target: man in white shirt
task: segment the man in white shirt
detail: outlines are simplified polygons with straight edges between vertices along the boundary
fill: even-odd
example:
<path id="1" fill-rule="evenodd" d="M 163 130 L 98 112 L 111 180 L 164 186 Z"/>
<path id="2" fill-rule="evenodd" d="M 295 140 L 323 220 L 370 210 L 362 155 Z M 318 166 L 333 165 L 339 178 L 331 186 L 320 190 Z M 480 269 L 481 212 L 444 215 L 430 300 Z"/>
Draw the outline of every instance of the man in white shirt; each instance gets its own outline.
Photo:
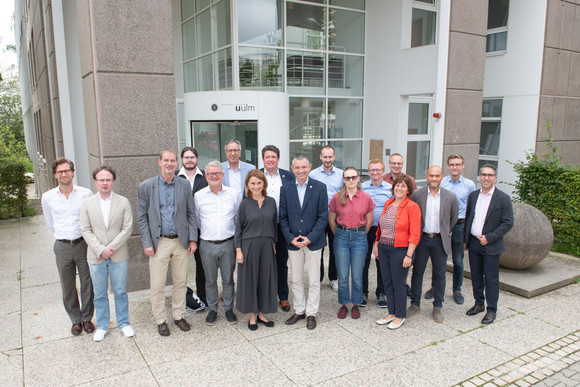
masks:
<path id="1" fill-rule="evenodd" d="M 54 251 L 61 284 L 64 307 L 72 322 L 71 333 L 76 336 L 81 334 L 84 328 L 86 333 L 94 333 L 95 327 L 91 321 L 94 312 L 93 299 L 93 290 L 87 258 L 87 245 L 83 238 L 79 222 L 81 208 L 83 201 L 92 195 L 91 190 L 73 184 L 74 172 L 74 162 L 61 157 L 54 161 L 52 167 L 53 174 L 58 183 L 57 187 L 46 192 L 42 197 L 42 207 L 46 222 L 52 231 L 55 237 Z M 76 280 L 77 269 L 79 274 L 81 307 L 77 293 Z"/>
<path id="2" fill-rule="evenodd" d="M 200 231 L 200 243 L 201 257 L 205 273 L 206 287 L 206 293 L 209 311 L 205 321 L 206 325 L 214 325 L 217 318 L 218 304 L 218 291 L 217 278 L 219 269 L 222 277 L 224 310 L 226 319 L 230 324 L 237 324 L 237 318 L 233 312 L 234 302 L 234 285 L 233 274 L 235 267 L 235 250 L 234 246 L 235 222 L 237 212 L 240 201 L 240 197 L 235 189 L 223 185 L 224 174 L 221 163 L 217 161 L 212 161 L 207 164 L 205 176 L 209 185 L 196 193 L 194 197 Z"/>
<path id="3" fill-rule="evenodd" d="M 226 156 L 228 161 L 221 163 L 224 175 L 223 178 L 223 185 L 234 188 L 238 194 L 241 200 L 245 195 L 245 179 L 249 171 L 255 169 L 254 165 L 239 160 L 242 153 L 242 149 L 240 141 L 233 139 L 231 139 L 226 142 L 225 149 Z"/>

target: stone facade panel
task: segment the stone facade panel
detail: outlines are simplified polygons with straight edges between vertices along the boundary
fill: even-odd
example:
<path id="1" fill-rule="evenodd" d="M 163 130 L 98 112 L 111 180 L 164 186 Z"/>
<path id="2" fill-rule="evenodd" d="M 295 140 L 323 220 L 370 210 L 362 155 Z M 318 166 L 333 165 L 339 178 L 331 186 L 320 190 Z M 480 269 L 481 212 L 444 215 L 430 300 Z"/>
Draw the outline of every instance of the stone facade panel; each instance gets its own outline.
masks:
<path id="1" fill-rule="evenodd" d="M 482 98 L 482 91 L 458 90 L 451 90 L 447 89 L 447 98 L 445 118 L 445 131 L 444 144 L 479 144 L 480 140 L 481 124 Z"/>
<path id="2" fill-rule="evenodd" d="M 547 127 L 547 123 L 549 123 L 551 127 L 552 137 L 555 140 L 560 141 L 564 139 L 564 134 L 566 111 L 566 98 L 546 96 L 540 96 L 540 104 L 537 137 L 537 141 L 547 141 L 548 137 Z"/>
<path id="3" fill-rule="evenodd" d="M 449 42 L 448 78 L 447 87 L 451 89 L 483 90 L 483 78 L 485 59 L 485 55 L 486 37 L 454 32 L 451 32 Z"/>
<path id="4" fill-rule="evenodd" d="M 563 9 L 563 2 L 560 0 L 548 0 L 547 8 L 546 25 L 545 46 L 547 47 L 558 48 L 560 44 L 561 28 L 562 17 Z"/>
<path id="5" fill-rule="evenodd" d="M 571 54 L 570 69 L 568 79 L 568 90 L 567 95 L 570 97 L 580 97 L 580 52 L 572 52 Z"/>
<path id="6" fill-rule="evenodd" d="M 565 120 L 564 140 L 569 141 L 580 141 L 580 99 L 573 99 L 569 98 L 567 101 Z M 576 148 L 575 152 L 580 153 L 578 150 L 580 148 Z"/>
<path id="7" fill-rule="evenodd" d="M 80 59 L 81 75 L 84 79 L 93 69 L 92 60 L 93 62 L 92 54 L 92 50 L 90 26 L 89 7 L 88 0 L 77 0 L 76 5 L 76 12 L 78 36 L 80 51 L 79 49 Z"/>
<path id="8" fill-rule="evenodd" d="M 451 4 L 450 31 L 456 31 L 485 36 L 487 32 L 487 25 L 488 1 L 473 0 L 453 0 Z"/>
<path id="9" fill-rule="evenodd" d="M 548 95 L 555 95 L 556 93 L 557 76 L 558 66 L 558 50 L 556 49 L 544 47 L 544 51 L 543 64 L 541 86 L 541 94 Z"/>

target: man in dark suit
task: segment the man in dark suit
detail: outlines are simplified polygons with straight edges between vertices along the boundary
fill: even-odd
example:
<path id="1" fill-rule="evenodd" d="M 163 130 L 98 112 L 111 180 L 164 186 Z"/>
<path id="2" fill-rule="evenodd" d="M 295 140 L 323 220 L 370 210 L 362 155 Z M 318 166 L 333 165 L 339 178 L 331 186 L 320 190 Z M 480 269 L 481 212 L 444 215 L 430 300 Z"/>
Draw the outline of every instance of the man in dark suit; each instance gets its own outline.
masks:
<path id="1" fill-rule="evenodd" d="M 181 152 L 181 160 L 183 166 L 177 174 L 179 177 L 186 179 L 190 184 L 193 194 L 208 186 L 204 171 L 198 167 L 198 153 L 196 149 L 192 147 L 184 147 Z M 205 286 L 205 275 L 202 263 L 198 239 L 197 243 L 199 248 L 195 251 L 194 255 L 196 267 L 196 275 L 195 279 L 196 285 L 196 292 L 199 298 L 207 305 Z"/>
<path id="2" fill-rule="evenodd" d="M 264 168 L 259 169 L 264 172 L 268 185 L 267 191 L 269 196 L 275 199 L 277 205 L 278 215 L 279 213 L 279 206 L 280 190 L 283 184 L 294 181 L 294 174 L 289 171 L 279 168 L 278 167 L 280 156 L 280 151 L 275 145 L 267 145 L 262 150 L 262 156 Z M 277 289 L 279 300 L 282 310 L 288 312 L 290 309 L 290 304 L 288 300 L 289 291 L 288 286 L 288 268 L 287 264 L 288 258 L 288 249 L 278 221 L 277 229 L 278 237 L 276 244 L 276 255 L 277 271 L 278 289 Z"/>
<path id="3" fill-rule="evenodd" d="M 441 308 L 444 298 L 446 280 L 445 276 L 447 256 L 451 251 L 451 231 L 457 222 L 458 214 L 458 204 L 456 196 L 452 192 L 440 187 L 443 176 L 442 168 L 438 166 L 431 166 L 428 170 L 426 177 L 428 186 L 413 192 L 411 199 L 418 204 L 421 209 L 421 223 L 422 235 L 419 243 L 415 251 L 415 257 L 412 274 L 412 291 L 411 304 L 407 310 L 407 318 L 420 312 L 420 306 L 423 278 L 428 259 L 431 257 L 433 271 L 432 282 L 435 291 L 432 316 L 436 322 L 442 323 L 444 319 Z"/>
<path id="4" fill-rule="evenodd" d="M 322 249 L 326 244 L 325 231 L 328 215 L 328 203 L 326 185 L 314 179 L 308 179 L 311 165 L 306 157 L 300 155 L 293 158 L 292 169 L 296 179 L 283 185 L 280 192 L 280 226 L 287 244 L 292 275 L 292 289 L 294 296 L 294 307 L 295 313 L 286 321 L 286 325 L 291 325 L 307 316 L 307 328 L 311 330 L 317 326 L 315 316 L 318 310 L 320 297 L 320 279 L 319 265 Z M 307 271 L 309 280 L 308 302 L 305 298 L 303 280 L 305 270 Z"/>
<path id="5" fill-rule="evenodd" d="M 174 322 L 181 330 L 186 331 L 190 330 L 190 326 L 184 317 L 185 313 L 186 284 L 188 265 L 188 256 L 194 253 L 197 248 L 197 229 L 194 200 L 190 185 L 182 178 L 175 179 L 175 171 L 177 164 L 177 154 L 172 150 L 167 149 L 161 152 L 158 162 L 161 171 L 160 175 L 150 178 L 138 185 L 138 223 L 141 239 L 145 254 L 149 257 L 150 280 L 152 312 L 158 326 L 158 333 L 163 336 L 169 336 L 170 332 L 166 322 L 165 299 L 165 285 L 168 266 L 171 262 L 173 286 L 172 299 L 172 311 Z"/>
<path id="6" fill-rule="evenodd" d="M 499 256 L 505 250 L 503 236 L 513 227 L 513 207 L 509 196 L 495 187 L 497 178 L 496 167 L 490 164 L 486 164 L 481 168 L 479 173 L 481 189 L 474 191 L 469 195 L 467 203 L 464 240 L 469 253 L 469 257 L 475 305 L 466 312 L 467 316 L 475 315 L 485 310 L 485 296 L 487 296 L 487 312 L 482 320 L 482 324 L 492 324 L 496 317 L 499 294 Z"/>

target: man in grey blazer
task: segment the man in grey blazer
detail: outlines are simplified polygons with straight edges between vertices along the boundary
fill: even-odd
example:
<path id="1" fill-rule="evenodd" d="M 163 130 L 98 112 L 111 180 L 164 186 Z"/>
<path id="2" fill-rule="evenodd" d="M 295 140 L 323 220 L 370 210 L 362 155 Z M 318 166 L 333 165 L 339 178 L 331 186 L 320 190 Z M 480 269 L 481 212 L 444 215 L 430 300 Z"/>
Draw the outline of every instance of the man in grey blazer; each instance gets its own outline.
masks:
<path id="1" fill-rule="evenodd" d="M 225 151 L 228 161 L 222 162 L 222 167 L 224 174 L 223 181 L 223 185 L 234 188 L 238 192 L 240 200 L 245 196 L 245 188 L 244 186 L 246 177 L 249 171 L 256 169 L 254 165 L 241 161 L 240 160 L 242 149 L 241 144 L 238 140 L 230 139 L 225 143 Z"/>
<path id="2" fill-rule="evenodd" d="M 411 199 L 421 207 L 421 219 L 422 235 L 419 243 L 415 251 L 415 259 L 413 263 L 411 286 L 412 291 L 411 304 L 407 311 L 407 318 L 419 313 L 423 278 L 428 259 L 431 257 L 433 274 L 432 281 L 435 292 L 432 315 L 435 322 L 442 323 L 444 319 L 441 308 L 444 298 L 446 280 L 445 275 L 447 257 L 451 250 L 451 231 L 457 221 L 459 208 L 456 195 L 440 186 L 443 176 L 442 168 L 438 166 L 431 166 L 428 170 L 426 177 L 428 185 L 414 192 Z"/>
<path id="3" fill-rule="evenodd" d="M 118 328 L 122 331 L 125 337 L 134 337 L 134 332 L 129 322 L 129 305 L 126 290 L 129 251 L 127 243 L 132 232 L 133 224 L 132 210 L 128 199 L 113 192 L 113 188 L 116 177 L 116 173 L 114 169 L 106 165 L 102 165 L 93 171 L 93 178 L 98 192 L 84 201 L 80 212 L 80 226 L 84 239 L 88 246 L 87 251 L 87 259 L 90 269 L 94 292 L 94 302 L 97 324 L 93 339 L 96 343 L 102 341 L 108 331 L 110 319 L 109 300 L 107 292 L 109 279 L 114 292 L 115 302 L 115 313 Z"/>
<path id="4" fill-rule="evenodd" d="M 170 332 L 166 322 L 165 299 L 164 289 L 168 266 L 171 262 L 173 286 L 172 299 L 172 313 L 175 324 L 183 331 L 188 331 L 190 326 L 184 317 L 185 311 L 186 285 L 188 265 L 188 256 L 194 253 L 197 248 L 197 230 L 194 200 L 190 185 L 185 179 L 175 178 L 175 170 L 177 166 L 177 154 L 172 150 L 167 149 L 161 152 L 158 162 L 161 174 L 141 183 L 138 188 L 138 224 L 142 243 L 145 253 L 149 258 L 151 297 L 152 312 L 158 326 L 159 335 L 169 336 Z"/>

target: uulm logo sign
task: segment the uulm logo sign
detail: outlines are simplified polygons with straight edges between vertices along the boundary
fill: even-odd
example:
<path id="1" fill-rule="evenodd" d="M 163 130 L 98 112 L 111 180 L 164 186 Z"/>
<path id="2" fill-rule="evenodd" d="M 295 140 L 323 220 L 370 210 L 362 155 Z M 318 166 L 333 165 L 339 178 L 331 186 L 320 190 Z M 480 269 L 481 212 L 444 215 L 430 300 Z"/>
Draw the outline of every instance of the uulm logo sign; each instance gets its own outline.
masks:
<path id="1" fill-rule="evenodd" d="M 250 111 L 255 111 L 255 106 L 246 104 L 236 104 L 235 107 L 235 111 L 243 112 Z"/>

